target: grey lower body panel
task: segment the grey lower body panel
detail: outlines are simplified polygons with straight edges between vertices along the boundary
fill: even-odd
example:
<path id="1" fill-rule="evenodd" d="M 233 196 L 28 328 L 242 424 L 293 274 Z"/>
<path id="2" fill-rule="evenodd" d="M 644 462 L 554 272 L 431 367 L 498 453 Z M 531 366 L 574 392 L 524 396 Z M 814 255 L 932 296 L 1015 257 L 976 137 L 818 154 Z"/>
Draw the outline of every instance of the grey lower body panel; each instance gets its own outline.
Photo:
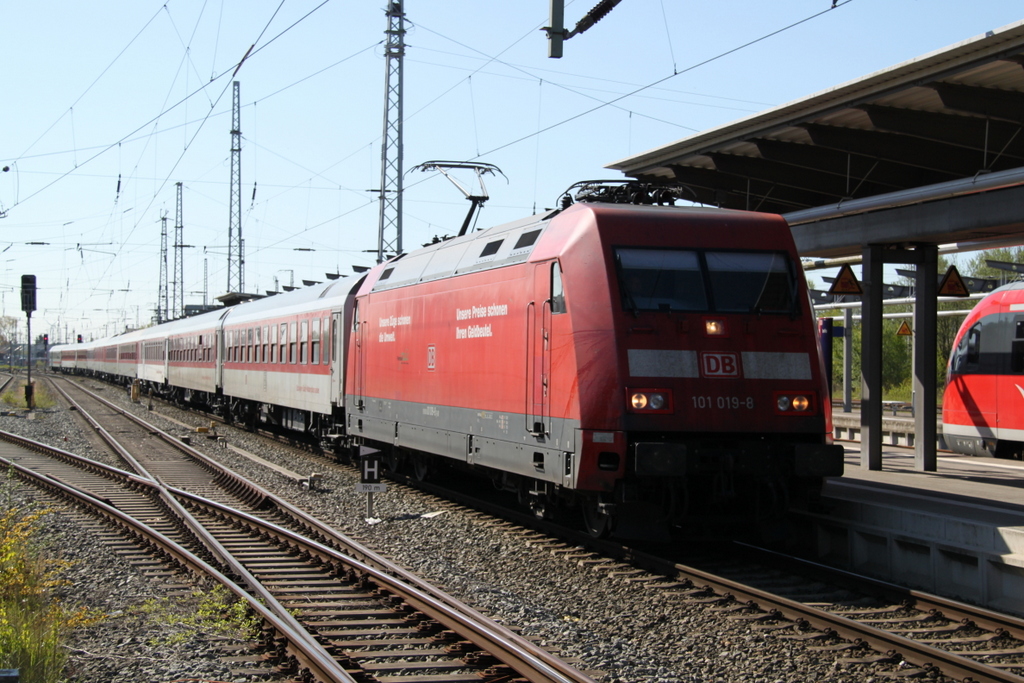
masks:
<path id="1" fill-rule="evenodd" d="M 430 453 L 475 465 L 488 467 L 568 486 L 574 485 L 576 470 L 576 433 L 580 423 L 570 420 L 545 420 L 545 434 L 533 435 L 527 429 L 527 416 L 499 411 L 489 411 L 377 399 L 365 399 L 360 407 L 347 396 L 346 414 L 348 432 L 354 436 L 403 448 Z"/>

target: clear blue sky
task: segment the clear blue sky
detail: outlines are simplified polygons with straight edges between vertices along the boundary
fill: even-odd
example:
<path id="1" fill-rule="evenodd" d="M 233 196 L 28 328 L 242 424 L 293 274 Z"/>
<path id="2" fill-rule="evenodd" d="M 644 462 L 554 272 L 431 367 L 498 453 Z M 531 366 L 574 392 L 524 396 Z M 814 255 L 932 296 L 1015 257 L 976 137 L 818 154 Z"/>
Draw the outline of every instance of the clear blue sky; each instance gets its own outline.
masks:
<path id="1" fill-rule="evenodd" d="M 97 336 L 150 321 L 157 303 L 161 215 L 174 227 L 175 183 L 183 182 L 184 267 L 185 303 L 201 303 L 206 267 L 210 300 L 226 291 L 232 73 L 251 44 L 256 47 L 241 66 L 242 204 L 246 290 L 256 292 L 338 271 L 375 261 L 378 206 L 371 189 L 379 186 L 384 70 L 385 2 L 186 0 L 87 3 L 57 0 L 50 2 L 7 2 L 0 11 L 2 99 L 0 121 L 0 187 L 0 288 L 4 314 L 22 317 L 17 293 L 23 272 L 38 275 L 39 291 L 32 332 Z M 480 227 L 512 220 L 554 205 L 559 194 L 576 180 L 618 176 L 602 167 L 613 161 L 820 91 L 1024 18 L 1021 4 L 1007 0 L 843 0 L 832 10 L 830 0 L 684 2 L 680 0 L 624 0 L 597 26 L 567 42 L 562 60 L 546 58 L 547 2 L 406 1 L 405 167 L 434 159 L 485 161 L 499 166 L 508 178 L 486 177 L 491 198 L 480 219 Z M 452 185 L 437 175 L 411 171 L 406 178 L 404 246 L 408 249 L 458 229 L 469 205 Z M 565 22 L 571 27 L 597 0 L 568 1 Z M 802 23 L 740 50 L 729 51 L 807 19 Z"/>

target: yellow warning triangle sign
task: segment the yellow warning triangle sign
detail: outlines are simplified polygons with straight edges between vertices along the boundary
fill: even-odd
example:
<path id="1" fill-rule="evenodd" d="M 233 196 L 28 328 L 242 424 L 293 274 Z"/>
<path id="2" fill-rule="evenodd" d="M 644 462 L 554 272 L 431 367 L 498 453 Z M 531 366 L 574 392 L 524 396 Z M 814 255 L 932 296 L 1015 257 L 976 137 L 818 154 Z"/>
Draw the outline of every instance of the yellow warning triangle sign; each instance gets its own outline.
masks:
<path id="1" fill-rule="evenodd" d="M 963 281 L 955 266 L 951 265 L 947 271 L 940 284 L 938 290 L 938 296 L 961 297 L 968 297 L 970 293 Z"/>
<path id="2" fill-rule="evenodd" d="M 860 295 L 863 293 L 860 285 L 849 264 L 843 265 L 828 291 L 829 295 Z"/>
<path id="3" fill-rule="evenodd" d="M 906 321 L 903 321 L 896 333 L 897 336 L 912 336 L 912 331 L 910 327 Z"/>

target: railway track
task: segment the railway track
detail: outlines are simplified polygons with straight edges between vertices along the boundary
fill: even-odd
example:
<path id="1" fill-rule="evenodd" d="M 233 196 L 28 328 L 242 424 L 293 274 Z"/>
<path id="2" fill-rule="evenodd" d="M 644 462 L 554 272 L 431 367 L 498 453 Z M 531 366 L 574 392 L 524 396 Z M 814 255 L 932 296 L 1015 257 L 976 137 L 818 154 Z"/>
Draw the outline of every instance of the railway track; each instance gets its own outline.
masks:
<path id="1" fill-rule="evenodd" d="M 1024 625 L 1020 620 L 936 597 L 817 566 L 800 565 L 796 559 L 779 556 L 708 561 L 700 566 L 684 565 L 660 551 L 595 540 L 567 529 L 547 525 L 532 517 L 400 476 L 396 479 L 426 492 L 453 500 L 448 506 L 469 505 L 483 522 L 504 528 L 567 562 L 587 567 L 611 580 L 639 583 L 663 594 L 676 596 L 682 603 L 698 603 L 781 638 L 804 640 L 838 664 L 891 674 L 935 676 L 944 675 L 953 680 L 1007 682 L 1024 681 Z M 328 466 L 328 460 L 317 459 L 317 468 Z"/>
<path id="2" fill-rule="evenodd" d="M 837 664 L 887 667 L 903 676 L 943 675 L 955 680 L 976 683 L 1024 683 L 1024 620 L 1019 618 L 817 564 L 799 558 L 739 544 L 728 552 L 701 553 L 703 558 L 684 565 L 663 548 L 631 546 L 611 540 L 600 540 L 464 494 L 456 494 L 403 476 L 405 484 L 445 496 L 496 518 L 496 524 L 515 523 L 531 542 L 566 560 L 592 569 L 611 579 L 640 582 L 654 590 L 676 593 L 685 601 L 697 602 L 751 624 L 752 628 L 776 632 L 779 637 L 817 642 L 812 649 L 837 656 Z"/>
<path id="3" fill-rule="evenodd" d="M 21 477 L 49 480 L 51 490 L 74 496 L 78 505 L 91 504 L 120 526 L 180 567 L 231 579 L 232 589 L 242 598 L 266 608 L 252 608 L 264 619 L 279 667 L 319 680 L 402 681 L 593 681 L 590 677 L 478 613 L 258 487 L 222 471 L 216 463 L 159 430 L 79 387 L 68 392 L 80 413 L 93 415 L 95 429 L 116 444 L 112 446 L 135 472 L 123 472 L 36 444 L 27 444 L 36 454 L 19 453 L 15 466 Z M 148 528 L 158 522 L 165 534 Z"/>

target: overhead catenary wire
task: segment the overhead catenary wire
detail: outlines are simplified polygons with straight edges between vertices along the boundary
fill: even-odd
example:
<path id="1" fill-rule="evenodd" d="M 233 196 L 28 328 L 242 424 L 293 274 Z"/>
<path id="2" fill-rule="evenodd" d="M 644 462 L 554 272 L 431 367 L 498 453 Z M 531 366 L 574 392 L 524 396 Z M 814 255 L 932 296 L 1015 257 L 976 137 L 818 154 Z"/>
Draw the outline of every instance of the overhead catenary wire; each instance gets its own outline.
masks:
<path id="1" fill-rule="evenodd" d="M 764 41 L 824 15 L 836 8 L 849 4 L 852 0 L 846 0 L 830 8 L 813 14 L 800 20 L 778 29 L 692 65 L 682 70 L 663 77 L 614 99 L 573 115 L 533 133 L 521 137 L 487 151 L 482 156 L 488 155 L 519 143 L 532 137 L 556 128 L 611 105 L 678 76 L 719 60 L 727 56 Z"/>
<path id="2" fill-rule="evenodd" d="M 228 75 L 229 71 L 232 71 L 243 62 L 241 60 L 230 66 L 228 70 L 223 71 L 208 83 L 201 86 L 174 104 L 164 109 L 159 113 L 120 138 L 113 142 L 104 146 L 98 147 L 99 151 L 81 163 L 80 166 L 84 166 L 91 162 L 120 143 L 126 141 L 140 131 L 158 121 L 164 116 L 180 106 L 189 99 L 199 94 L 215 82 Z M 314 13 L 328 3 L 331 0 L 324 0 L 322 2 L 291 24 L 262 45 L 254 49 L 251 48 L 245 55 L 245 60 L 253 57 L 303 21 L 307 19 Z M 19 204 L 28 201 L 51 187 L 73 173 L 78 167 L 69 170 L 61 174 L 56 178 L 20 200 Z M 206 115 L 200 121 L 200 125 L 210 118 L 212 111 L 215 106 L 215 102 L 210 108 Z M 41 139 L 50 129 L 38 138 Z M 20 155 L 18 159 L 24 158 L 24 155 Z M 127 49 L 128 45 L 126 45 L 125 50 Z M 217 98 L 219 102 L 220 96 Z M 107 69 L 111 68 L 108 65 Z M 53 125 L 56 125 L 56 120 Z M 34 146 L 35 142 L 30 147 Z M 224 91 L 221 94 L 222 97 Z"/>

